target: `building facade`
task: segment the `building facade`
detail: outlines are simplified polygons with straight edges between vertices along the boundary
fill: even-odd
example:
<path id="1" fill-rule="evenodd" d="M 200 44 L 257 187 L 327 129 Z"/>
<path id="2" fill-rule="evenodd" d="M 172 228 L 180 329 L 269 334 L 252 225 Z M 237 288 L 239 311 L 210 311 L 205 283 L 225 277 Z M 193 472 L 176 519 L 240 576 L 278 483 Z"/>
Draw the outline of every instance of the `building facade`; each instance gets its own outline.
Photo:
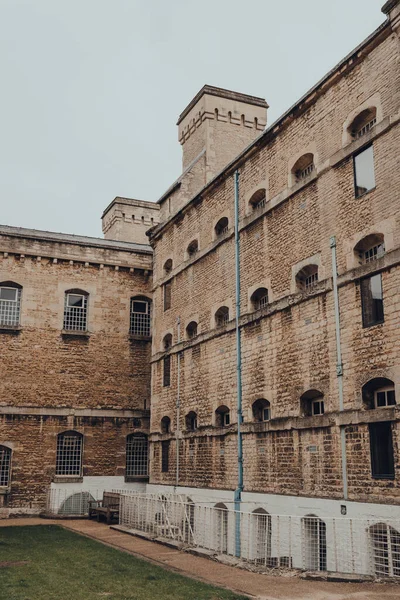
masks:
<path id="1" fill-rule="evenodd" d="M 400 395 L 400 198 L 399 140 L 400 98 L 399 46 L 400 6 L 398 0 L 385 3 L 386 21 L 269 128 L 266 100 L 209 86 L 203 87 L 178 118 L 178 135 L 183 151 L 183 172 L 156 204 L 118 197 L 103 211 L 104 240 L 0 227 L 0 431 L 2 515 L 41 510 L 48 489 L 132 489 L 154 494 L 182 493 L 195 503 L 225 510 L 232 506 L 238 486 L 238 426 L 243 444 L 243 506 L 266 514 L 291 515 L 317 523 L 320 542 L 326 519 L 344 515 L 389 523 L 400 518 L 400 415 L 397 402 Z M 241 407 L 238 411 L 238 337 L 241 350 Z M 239 265 L 240 293 L 237 298 L 236 258 Z M 325 532 L 325 559 L 319 559 L 319 568 L 327 569 Z M 235 228 L 235 197 L 238 202 L 238 220 Z"/>

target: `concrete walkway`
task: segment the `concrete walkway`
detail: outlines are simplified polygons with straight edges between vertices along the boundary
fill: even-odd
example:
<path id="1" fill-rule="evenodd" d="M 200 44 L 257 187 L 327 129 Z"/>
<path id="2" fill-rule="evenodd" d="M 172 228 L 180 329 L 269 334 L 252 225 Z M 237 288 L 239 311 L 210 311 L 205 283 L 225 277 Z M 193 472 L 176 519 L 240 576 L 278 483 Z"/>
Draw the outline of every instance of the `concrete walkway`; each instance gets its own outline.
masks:
<path id="1" fill-rule="evenodd" d="M 0 527 L 30 525 L 58 525 L 108 545 L 187 576 L 212 584 L 230 589 L 238 593 L 248 595 L 261 600 L 400 600 L 400 585 L 386 584 L 368 584 L 338 583 L 301 580 L 296 577 L 270 576 L 253 573 L 190 554 L 114 530 L 102 523 L 86 520 L 53 520 L 34 518 L 0 520 Z"/>

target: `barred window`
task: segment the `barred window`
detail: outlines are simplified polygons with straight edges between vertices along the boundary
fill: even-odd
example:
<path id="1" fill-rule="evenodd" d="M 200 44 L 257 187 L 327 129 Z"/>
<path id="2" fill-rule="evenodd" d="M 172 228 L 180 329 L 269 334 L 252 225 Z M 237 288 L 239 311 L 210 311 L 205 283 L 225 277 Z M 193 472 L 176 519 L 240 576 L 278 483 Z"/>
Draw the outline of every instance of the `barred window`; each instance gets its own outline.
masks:
<path id="1" fill-rule="evenodd" d="M 81 476 L 82 462 L 83 436 L 79 433 L 74 431 L 70 431 L 59 434 L 57 437 L 56 473 L 56 475 L 65 476 Z"/>
<path id="2" fill-rule="evenodd" d="M 126 441 L 126 477 L 148 477 L 148 437 L 144 434 L 138 433 L 128 435 Z"/>
<path id="3" fill-rule="evenodd" d="M 8 487 L 10 479 L 11 461 L 11 456 L 12 452 L 11 449 L 5 446 L 0 446 L 0 487 L 3 486 Z"/>
<path id="4" fill-rule="evenodd" d="M 217 223 L 215 227 L 215 233 L 216 237 L 222 236 L 223 235 L 228 232 L 229 226 L 228 218 L 224 217 L 217 222 Z"/>
<path id="5" fill-rule="evenodd" d="M 374 569 L 376 577 L 400 577 L 400 533 L 396 529 L 385 523 L 379 523 L 370 527 L 369 532 L 371 551 Z"/>
<path id="6" fill-rule="evenodd" d="M 88 294 L 86 292 L 79 290 L 70 290 L 65 293 L 64 322 L 63 329 L 70 331 L 87 331 L 88 298 Z"/>
<path id="7" fill-rule="evenodd" d="M 314 155 L 311 153 L 307 153 L 299 158 L 295 164 L 292 169 L 292 180 L 293 184 L 304 180 L 312 174 L 315 168 L 314 161 Z"/>
<path id="8" fill-rule="evenodd" d="M 251 302 L 254 310 L 258 310 L 264 308 L 268 305 L 268 290 L 265 288 L 259 288 L 252 294 L 251 298 Z"/>
<path id="9" fill-rule="evenodd" d="M 254 210 L 262 210 L 266 205 L 266 190 L 267 189 L 264 188 L 257 190 L 252 196 L 249 201 L 249 203 L 250 207 Z"/>
<path id="10" fill-rule="evenodd" d="M 0 283 L 0 325 L 11 326 L 15 326 L 19 325 L 20 319 L 21 293 L 22 289 L 19 285 L 12 282 Z"/>
<path id="11" fill-rule="evenodd" d="M 365 264 L 373 262 L 378 259 L 382 257 L 385 253 L 385 249 L 384 238 L 383 234 L 377 233 L 375 234 L 371 234 L 362 239 L 359 243 L 355 246 L 354 251 L 356 255 L 359 259 L 359 264 Z"/>
<path id="12" fill-rule="evenodd" d="M 297 285 L 300 290 L 306 291 L 310 291 L 318 282 L 318 265 L 307 265 L 297 273 L 296 278 Z"/>
<path id="13" fill-rule="evenodd" d="M 225 325 L 229 322 L 229 308 L 225 306 L 219 308 L 215 314 L 215 322 L 217 327 L 221 327 Z"/>
<path id="14" fill-rule="evenodd" d="M 131 298 L 130 313 L 130 334 L 138 336 L 147 337 L 151 337 L 151 305 L 150 300 L 145 297 L 135 297 Z"/>
<path id="15" fill-rule="evenodd" d="M 376 112 L 377 112 L 375 107 L 373 107 L 368 109 L 364 110 L 355 118 L 350 126 L 349 130 L 350 134 L 353 139 L 358 139 L 362 137 L 367 133 L 375 126 L 377 119 Z"/>

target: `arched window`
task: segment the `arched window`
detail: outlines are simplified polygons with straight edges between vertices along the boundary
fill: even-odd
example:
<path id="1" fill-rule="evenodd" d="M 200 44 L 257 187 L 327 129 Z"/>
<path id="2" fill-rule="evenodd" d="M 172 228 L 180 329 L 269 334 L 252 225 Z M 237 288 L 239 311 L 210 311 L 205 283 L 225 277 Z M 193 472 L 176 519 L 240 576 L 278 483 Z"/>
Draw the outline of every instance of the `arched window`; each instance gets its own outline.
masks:
<path id="1" fill-rule="evenodd" d="M 222 553 L 227 553 L 228 549 L 228 510 L 227 506 L 223 503 L 219 503 L 215 505 L 214 514 L 215 512 L 216 523 L 215 532 L 216 538 L 215 542 L 216 550 Z"/>
<path id="2" fill-rule="evenodd" d="M 163 347 L 165 351 L 169 350 L 172 346 L 172 340 L 173 342 L 172 334 L 169 333 L 165 335 L 163 339 Z"/>
<path id="3" fill-rule="evenodd" d="M 70 290 L 65 292 L 64 317 L 63 329 L 67 331 L 87 331 L 88 298 L 88 293 L 78 289 Z"/>
<path id="4" fill-rule="evenodd" d="M 171 425 L 171 420 L 168 416 L 164 416 L 161 420 L 161 432 L 164 433 L 170 433 Z"/>
<path id="5" fill-rule="evenodd" d="M 186 330 L 187 338 L 190 339 L 196 338 L 198 330 L 198 326 L 196 322 L 194 321 L 192 321 L 187 325 Z"/>
<path id="6" fill-rule="evenodd" d="M 252 306 L 254 310 L 258 310 L 264 308 L 268 305 L 268 290 L 265 288 L 259 288 L 252 294 L 251 299 Z"/>
<path id="7" fill-rule="evenodd" d="M 7 326 L 18 326 L 20 322 L 20 312 L 21 300 L 22 286 L 11 281 L 0 282 L 0 325 Z"/>
<path id="8" fill-rule="evenodd" d="M 215 316 L 215 322 L 217 327 L 221 327 L 225 325 L 229 322 L 229 308 L 225 306 L 222 306 L 216 311 Z"/>
<path id="9" fill-rule="evenodd" d="M 362 389 L 363 406 L 368 409 L 387 407 L 396 405 L 395 390 L 393 381 L 383 377 L 372 379 L 365 384 Z"/>
<path id="10" fill-rule="evenodd" d="M 187 250 L 187 254 L 188 258 L 190 258 L 194 256 L 198 251 L 199 248 L 198 239 L 194 240 L 188 245 Z"/>
<path id="11" fill-rule="evenodd" d="M 320 416 L 324 414 L 324 402 L 323 395 L 320 391 L 313 389 L 306 391 L 300 398 L 301 414 L 304 416 Z"/>
<path id="12" fill-rule="evenodd" d="M 295 183 L 306 180 L 315 170 L 314 159 L 314 155 L 311 153 L 307 153 L 298 159 L 292 169 L 292 175 L 293 183 Z"/>
<path id="13" fill-rule="evenodd" d="M 384 236 L 381 234 L 370 234 L 364 238 L 355 246 L 354 250 L 359 260 L 359 264 L 366 264 L 374 261 L 383 256 L 385 252 L 384 240 Z"/>
<path id="14" fill-rule="evenodd" d="M 186 416 L 185 420 L 186 422 L 186 427 L 187 431 L 196 431 L 198 426 L 197 413 L 193 411 L 190 411 Z"/>
<path id="15" fill-rule="evenodd" d="M 62 433 L 57 436 L 56 471 L 56 475 L 63 476 L 80 477 L 82 473 L 82 462 L 83 436 L 81 433 L 74 431 L 68 431 Z"/>
<path id="16" fill-rule="evenodd" d="M 126 441 L 126 477 L 148 477 L 148 440 L 147 435 L 140 433 L 134 433 L 127 436 Z"/>
<path id="17" fill-rule="evenodd" d="M 365 135 L 369 131 L 375 126 L 376 122 L 376 118 L 377 112 L 375 107 L 372 107 L 362 111 L 352 122 L 348 130 L 350 134 L 353 139 L 358 139 Z"/>
<path id="18" fill-rule="evenodd" d="M 374 573 L 376 577 L 400 577 L 400 533 L 396 529 L 385 523 L 379 523 L 369 527 L 369 535 L 371 552 L 374 569 Z"/>
<path id="19" fill-rule="evenodd" d="M 263 188 L 258 190 L 250 197 L 249 204 L 253 210 L 261 210 L 265 207 L 266 203 L 266 190 L 267 189 Z"/>
<path id="20" fill-rule="evenodd" d="M 163 271 L 164 269 L 164 274 L 169 274 L 172 270 L 173 266 L 173 262 L 171 258 L 167 260 L 166 260 L 164 264 Z"/>
<path id="21" fill-rule="evenodd" d="M 252 528 L 253 546 L 255 553 L 254 559 L 257 564 L 266 564 L 267 559 L 271 556 L 271 517 L 264 509 L 258 508 L 252 512 Z"/>
<path id="22" fill-rule="evenodd" d="M 318 282 L 318 265 L 307 265 L 297 273 L 296 278 L 297 286 L 299 290 L 304 291 L 308 291 L 312 289 Z"/>
<path id="23" fill-rule="evenodd" d="M 222 217 L 217 223 L 214 228 L 216 237 L 222 236 L 224 234 L 228 231 L 229 225 L 228 218 L 226 217 Z"/>
<path id="24" fill-rule="evenodd" d="M 320 519 L 314 515 L 308 515 L 302 519 L 302 527 L 303 543 L 304 547 L 303 556 L 304 563 L 303 568 L 308 571 L 327 571 L 327 555 L 326 532 L 326 524 Z"/>
<path id="25" fill-rule="evenodd" d="M 138 296 L 131 298 L 130 309 L 130 334 L 136 336 L 151 337 L 151 301 L 145 297 Z"/>
<path id="26" fill-rule="evenodd" d="M 265 422 L 271 420 L 271 414 L 270 401 L 263 399 L 258 399 L 253 403 L 252 408 L 253 416 L 255 421 Z"/>
<path id="27" fill-rule="evenodd" d="M 228 407 L 224 405 L 222 405 L 216 409 L 216 426 L 220 427 L 224 427 L 230 425 L 230 411 Z"/>
<path id="28" fill-rule="evenodd" d="M 8 487 L 10 481 L 11 463 L 11 457 L 12 453 L 11 449 L 5 446 L 0 445 L 0 487 Z"/>

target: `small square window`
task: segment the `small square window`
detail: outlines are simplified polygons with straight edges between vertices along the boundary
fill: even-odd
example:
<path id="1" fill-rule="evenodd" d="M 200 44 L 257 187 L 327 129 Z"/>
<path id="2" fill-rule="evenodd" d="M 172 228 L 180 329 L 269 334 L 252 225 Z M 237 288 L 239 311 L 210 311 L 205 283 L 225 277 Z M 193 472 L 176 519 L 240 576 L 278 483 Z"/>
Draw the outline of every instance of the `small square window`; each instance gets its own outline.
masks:
<path id="1" fill-rule="evenodd" d="M 312 415 L 316 416 L 323 415 L 324 413 L 324 401 L 322 400 L 317 399 L 312 401 Z"/>
<path id="2" fill-rule="evenodd" d="M 370 146 L 358 154 L 354 156 L 354 170 L 355 192 L 355 196 L 358 197 L 375 187 L 374 160 L 373 147 Z"/>

